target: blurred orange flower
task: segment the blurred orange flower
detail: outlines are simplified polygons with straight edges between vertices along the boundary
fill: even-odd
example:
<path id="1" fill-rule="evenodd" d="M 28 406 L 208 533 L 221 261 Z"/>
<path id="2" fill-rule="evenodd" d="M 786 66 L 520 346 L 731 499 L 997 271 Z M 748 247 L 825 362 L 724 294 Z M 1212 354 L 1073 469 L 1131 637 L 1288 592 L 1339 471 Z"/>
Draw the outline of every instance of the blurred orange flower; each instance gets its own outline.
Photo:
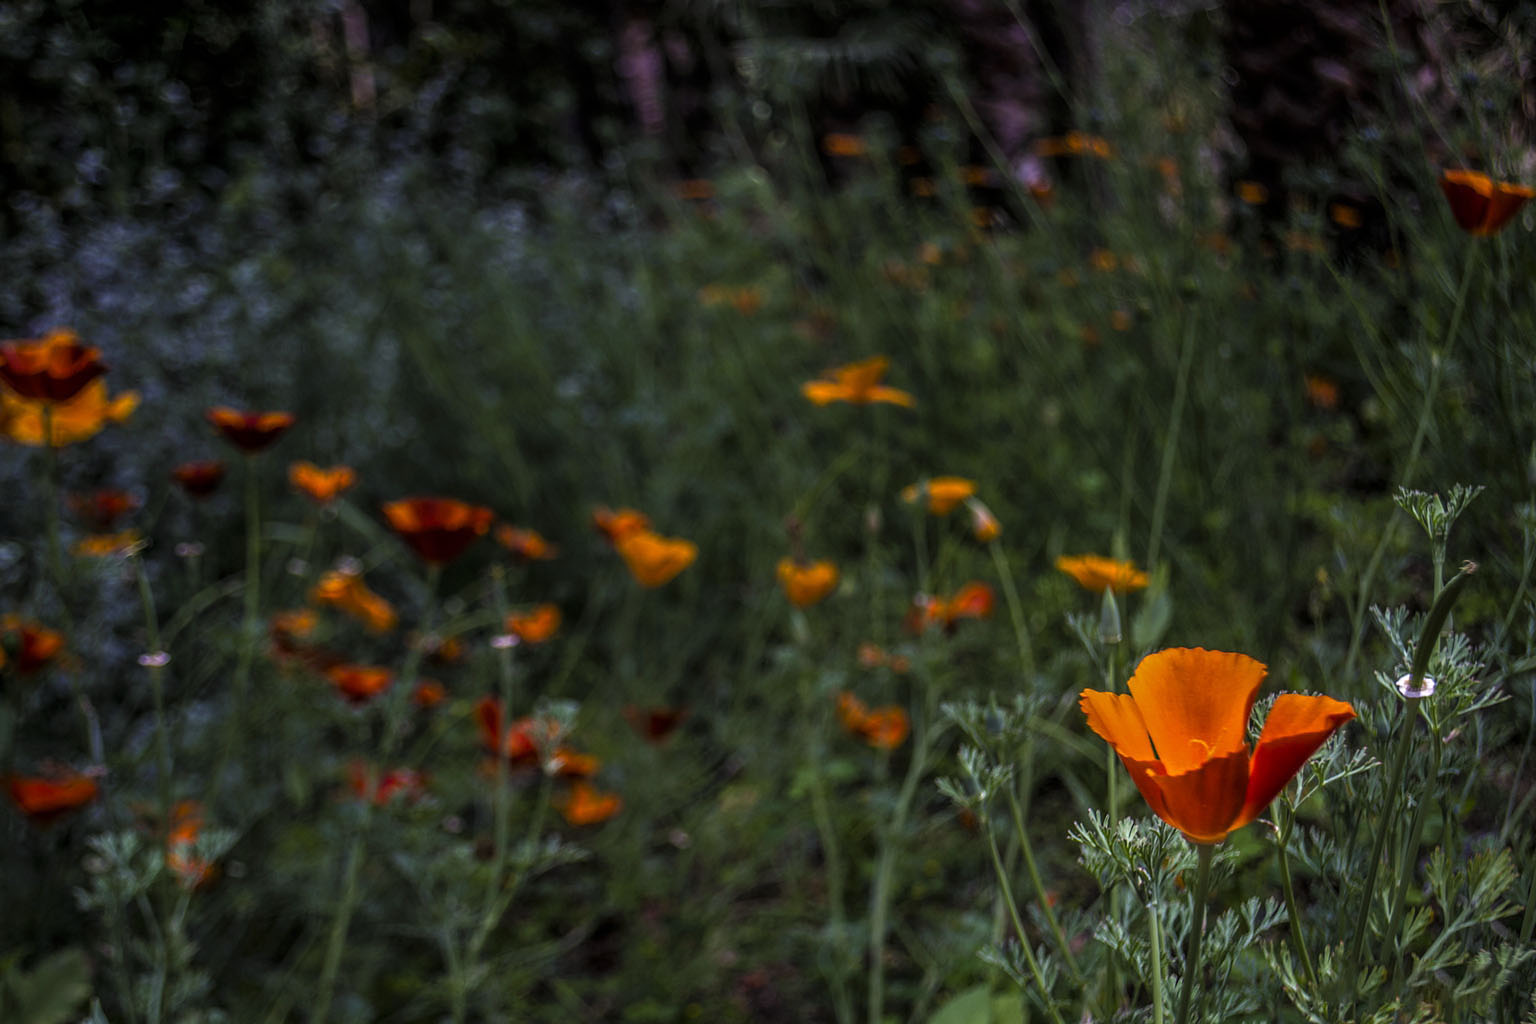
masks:
<path id="1" fill-rule="evenodd" d="M 1305 390 L 1308 402 L 1316 408 L 1324 410 L 1333 410 L 1337 408 L 1340 398 L 1340 389 L 1336 380 L 1320 374 L 1307 374 L 1304 379 Z"/>
<path id="2" fill-rule="evenodd" d="M 533 645 L 541 644 L 549 640 L 557 632 L 562 620 L 560 609 L 555 604 L 543 603 L 526 611 L 509 613 L 504 622 L 505 630 L 525 643 Z"/>
<path id="3" fill-rule="evenodd" d="M 634 579 L 643 587 L 656 588 L 666 584 L 694 562 L 697 556 L 697 546 L 692 542 L 684 539 L 663 537 L 647 529 L 625 535 L 616 545 Z"/>
<path id="4" fill-rule="evenodd" d="M 42 823 L 51 821 L 94 800 L 100 791 L 95 779 L 87 773 L 68 773 L 51 777 L 25 777 L 13 776 L 7 779 L 7 789 L 12 802 L 32 821 Z"/>
<path id="5" fill-rule="evenodd" d="M 828 155 L 845 158 L 861 157 L 867 154 L 868 150 L 867 144 L 861 136 L 851 133 L 836 132 L 824 135 L 822 141 L 822 151 Z"/>
<path id="6" fill-rule="evenodd" d="M 805 563 L 787 557 L 780 560 L 777 565 L 777 580 L 791 603 L 797 607 L 804 608 L 822 601 L 837 587 L 840 573 L 834 564 L 828 561 Z"/>
<path id="7" fill-rule="evenodd" d="M 882 356 L 876 356 L 859 362 L 830 369 L 824 372 L 821 379 L 810 381 L 802 385 L 802 393 L 816 405 L 821 406 L 840 401 L 855 404 L 864 404 L 880 402 L 909 407 L 915 406 L 915 398 L 908 392 L 878 384 L 889 367 L 889 358 Z"/>
<path id="8" fill-rule="evenodd" d="M 1037 140 L 1034 146 L 1034 153 L 1039 156 L 1048 157 L 1088 155 L 1107 160 L 1112 154 L 1111 146 L 1105 138 L 1078 131 L 1073 131 L 1062 137 L 1050 137 Z"/>
<path id="9" fill-rule="evenodd" d="M 22 619 L 13 613 L 0 617 L 0 666 L 5 664 L 7 655 L 18 673 L 29 674 L 46 666 L 58 656 L 65 646 L 62 633 L 49 629 L 36 622 Z"/>
<path id="10" fill-rule="evenodd" d="M 351 488 L 356 482 L 356 472 L 348 466 L 340 465 L 325 469 L 307 461 L 297 461 L 289 465 L 288 474 L 290 485 L 320 505 L 328 504 L 343 492 Z"/>
<path id="11" fill-rule="evenodd" d="M 844 691 L 837 696 L 837 715 L 840 723 L 844 729 L 877 749 L 890 750 L 900 746 L 908 736 L 910 725 L 907 712 L 897 704 L 871 710 L 851 693 Z"/>
<path id="12" fill-rule="evenodd" d="M 197 801 L 180 801 L 173 809 L 166 841 L 165 863 L 185 888 L 194 889 L 212 880 L 216 869 L 211 862 L 195 858 L 193 854 L 193 847 L 202 830 L 203 824 L 202 807 Z"/>
<path id="13" fill-rule="evenodd" d="M 630 535 L 648 530 L 650 526 L 650 520 L 645 514 L 631 508 L 610 509 L 606 506 L 597 506 L 592 513 L 592 520 L 594 525 L 610 544 L 615 545 Z"/>
<path id="14" fill-rule="evenodd" d="M 909 632 L 920 633 L 934 625 L 939 625 L 947 632 L 952 632 L 961 619 L 982 619 L 990 617 L 995 605 L 995 595 L 990 585 L 977 581 L 971 581 L 963 586 L 949 599 L 938 596 L 919 596 L 905 620 Z"/>
<path id="15" fill-rule="evenodd" d="M 70 401 L 51 404 L 51 429 L 45 443 L 45 401 L 24 399 L 0 389 L 0 431 L 17 443 L 33 447 L 46 445 L 57 448 L 89 440 L 110 424 L 124 422 L 139 407 L 139 395 L 131 390 L 109 398 L 105 381 L 97 379 L 90 382 Z"/>
<path id="16" fill-rule="evenodd" d="M 0 343 L 0 381 L 19 398 L 58 405 L 74 399 L 86 386 L 105 372 L 98 349 L 82 345 L 73 330 L 54 330 L 40 340 L 16 340 Z"/>
<path id="17" fill-rule="evenodd" d="M 1268 202 L 1270 194 L 1268 187 L 1261 182 L 1250 180 L 1239 180 L 1235 186 L 1236 194 L 1243 203 L 1250 205 L 1263 205 Z"/>
<path id="18" fill-rule="evenodd" d="M 1468 170 L 1444 170 L 1440 179 L 1440 185 L 1458 225 L 1465 231 L 1475 236 L 1490 236 L 1501 230 L 1536 193 L 1531 187 L 1508 182 L 1497 182 L 1485 174 Z"/>
<path id="19" fill-rule="evenodd" d="M 364 800 L 369 798 L 370 785 L 372 781 L 372 803 L 376 806 L 383 806 L 398 798 L 417 800 L 426 794 L 426 778 L 422 773 L 409 769 L 391 769 L 378 774 L 376 781 L 370 778 L 375 770 L 361 762 L 352 762 L 347 769 L 348 787 L 357 799 Z"/>
<path id="20" fill-rule="evenodd" d="M 952 476 L 940 476 L 909 485 L 903 489 L 900 495 L 902 501 L 908 504 L 915 504 L 921 501 L 926 502 L 929 513 L 936 516 L 946 516 L 961 502 L 973 496 L 976 489 L 974 481 L 964 478 Z"/>
<path id="21" fill-rule="evenodd" d="M 310 591 L 310 600 L 315 604 L 333 607 L 358 620 L 371 632 L 384 633 L 393 629 L 397 621 L 397 613 L 388 601 L 367 587 L 359 573 L 338 569 L 325 572 Z"/>
<path id="22" fill-rule="evenodd" d="M 631 726 L 641 737 L 654 744 L 663 743 L 687 718 L 690 711 L 686 708 L 658 707 L 648 707 L 644 708 L 633 705 L 626 705 L 621 711 Z"/>
<path id="23" fill-rule="evenodd" d="M 295 417 L 290 413 L 278 411 L 241 411 L 226 407 L 214 407 L 205 412 L 205 417 L 225 439 L 246 453 L 253 454 L 267 448 L 295 423 Z"/>
<path id="24" fill-rule="evenodd" d="M 386 667 L 351 664 L 337 664 L 326 671 L 327 678 L 345 699 L 354 704 L 363 704 L 385 691 L 393 681 L 393 671 Z"/>
<path id="25" fill-rule="evenodd" d="M 1148 574 L 1137 569 L 1133 562 L 1116 560 L 1096 555 L 1059 556 L 1055 564 L 1057 569 L 1071 576 L 1085 589 L 1099 593 L 1109 587 L 1119 594 L 1144 588 L 1148 582 Z"/>
<path id="26" fill-rule="evenodd" d="M 412 695 L 412 701 L 418 706 L 424 708 L 432 708 L 437 706 L 447 699 L 448 693 L 445 686 L 439 681 L 434 679 L 425 679 L 418 684 Z"/>
<path id="27" fill-rule="evenodd" d="M 1245 739 L 1252 706 L 1267 669 L 1262 663 L 1239 653 L 1173 647 L 1144 657 L 1128 684 L 1130 695 L 1084 690 L 1079 701 L 1091 729 L 1112 746 L 1145 799 L 1159 817 L 1197 843 L 1215 843 L 1256 818 L 1333 732 L 1356 715 L 1349 704 L 1328 697 L 1285 694 L 1276 699 L 1252 752 Z"/>
<path id="28" fill-rule="evenodd" d="M 200 498 L 210 495 L 217 489 L 225 474 L 225 464 L 218 460 L 207 460 L 183 463 L 173 470 L 172 476 L 190 496 Z"/>
<path id="29" fill-rule="evenodd" d="M 504 714 L 501 700 L 491 697 L 485 697 L 476 703 L 474 713 L 481 743 L 490 752 L 506 759 L 513 764 L 532 767 L 538 765 L 541 749 L 553 747 L 558 737 L 559 727 L 553 720 L 524 717 L 504 726 Z"/>
<path id="30" fill-rule="evenodd" d="M 129 512 L 139 507 L 139 499 L 129 492 L 111 489 L 104 489 L 86 493 L 75 493 L 68 496 L 67 503 L 72 513 L 92 533 L 107 533 L 112 531 L 120 519 Z"/>
<path id="31" fill-rule="evenodd" d="M 714 284 L 704 286 L 698 293 L 700 304 L 706 307 L 728 304 L 744 315 L 751 315 L 760 310 L 765 296 L 762 288 L 754 286 L 744 286 L 734 287 Z"/>
<path id="32" fill-rule="evenodd" d="M 555 805 L 567 822 L 575 827 L 600 823 L 612 817 L 622 809 L 622 799 L 616 794 L 600 792 L 586 780 L 580 780 L 573 784 L 568 792 L 555 800 Z"/>
<path id="33" fill-rule="evenodd" d="M 593 755 L 582 753 L 570 747 L 562 746 L 554 750 L 545 765 L 546 773 L 569 778 L 589 778 L 595 775 L 601 766 L 601 761 Z"/>
<path id="34" fill-rule="evenodd" d="M 488 531 L 493 515 L 489 508 L 472 505 L 453 499 L 433 497 L 417 497 L 393 501 L 382 507 L 390 525 L 421 558 L 432 564 L 445 564 L 463 553 L 474 540 Z"/>
<path id="35" fill-rule="evenodd" d="M 145 542 L 143 536 L 138 530 L 131 529 L 115 533 L 90 534 L 75 542 L 71 549 L 74 554 L 83 557 L 102 557 L 125 556 Z"/>
<path id="36" fill-rule="evenodd" d="M 888 667 L 893 673 L 904 674 L 910 670 L 910 660 L 904 656 L 891 654 L 876 644 L 865 642 L 860 645 L 857 652 L 857 659 L 860 666 L 866 669 Z"/>
<path id="37" fill-rule="evenodd" d="M 509 524 L 500 524 L 494 532 L 494 539 L 521 561 L 548 560 L 555 558 L 559 550 L 535 530 L 516 527 Z"/>
<path id="38" fill-rule="evenodd" d="M 975 539 L 983 543 L 989 543 L 1001 536 L 1001 527 L 1000 523 L 988 507 L 978 499 L 970 498 L 966 502 L 972 518 L 971 523 L 972 532 Z"/>

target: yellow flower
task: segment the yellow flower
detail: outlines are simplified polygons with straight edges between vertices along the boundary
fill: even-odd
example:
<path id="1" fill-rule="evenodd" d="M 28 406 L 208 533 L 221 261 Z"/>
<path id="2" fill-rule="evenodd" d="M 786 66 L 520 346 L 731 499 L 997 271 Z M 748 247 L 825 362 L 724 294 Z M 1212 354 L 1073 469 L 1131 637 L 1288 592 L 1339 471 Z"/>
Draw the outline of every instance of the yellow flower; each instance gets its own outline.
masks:
<path id="1" fill-rule="evenodd" d="M 0 431 L 19 444 L 36 447 L 49 443 L 53 447 L 60 447 L 85 441 L 93 437 L 109 424 L 123 422 L 136 410 L 140 400 L 138 393 L 130 391 L 109 397 L 105 382 L 99 378 L 89 383 L 73 398 L 66 402 L 52 403 L 22 398 L 8 391 L 0 390 Z M 52 404 L 52 431 L 47 443 L 44 438 L 44 406 Z"/>
<path id="2" fill-rule="evenodd" d="M 924 499 L 929 513 L 936 516 L 947 516 L 959 503 L 975 495 L 975 483 L 967 478 L 943 476 L 922 481 L 904 488 L 900 496 L 905 503 L 913 505 Z"/>

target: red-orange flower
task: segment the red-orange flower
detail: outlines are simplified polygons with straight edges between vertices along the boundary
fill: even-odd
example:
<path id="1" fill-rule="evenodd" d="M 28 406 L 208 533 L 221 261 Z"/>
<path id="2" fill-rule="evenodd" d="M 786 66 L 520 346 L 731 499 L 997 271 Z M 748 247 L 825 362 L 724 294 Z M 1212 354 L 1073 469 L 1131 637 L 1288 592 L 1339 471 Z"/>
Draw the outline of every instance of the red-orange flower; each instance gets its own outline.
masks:
<path id="1" fill-rule="evenodd" d="M 92 776 L 82 773 L 72 773 L 55 777 L 12 777 L 7 780 L 7 787 L 10 798 L 23 813 L 36 822 L 48 822 L 95 799 L 99 791 L 97 783 Z"/>
<path id="2" fill-rule="evenodd" d="M 418 799 L 426 793 L 426 779 L 422 773 L 409 769 L 391 769 L 378 774 L 376 781 L 372 779 L 373 769 L 360 762 L 352 762 L 347 769 L 348 787 L 359 800 L 369 799 L 370 782 L 374 783 L 372 789 L 372 803 L 377 806 L 383 806 L 397 798 Z"/>
<path id="3" fill-rule="evenodd" d="M 648 530 L 650 526 L 650 520 L 645 514 L 631 508 L 610 509 L 606 506 L 597 506 L 592 513 L 593 524 L 611 545 L 616 545 L 628 536 Z"/>
<path id="4" fill-rule="evenodd" d="M 920 596 L 907 616 L 906 625 L 910 632 L 920 633 L 932 625 L 940 625 L 947 631 L 952 631 L 961 619 L 982 619 L 990 617 L 995 607 L 995 593 L 989 585 L 978 581 L 971 581 L 963 586 L 947 599 L 940 596 Z"/>
<path id="5" fill-rule="evenodd" d="M 206 411 L 206 418 L 224 438 L 246 453 L 255 453 L 266 449 L 294 424 L 296 418 L 290 413 L 278 411 L 241 411 L 226 407 L 216 407 Z"/>
<path id="6" fill-rule="evenodd" d="M 1060 556 L 1055 563 L 1057 568 L 1071 576 L 1084 588 L 1101 594 L 1107 587 L 1119 594 L 1143 588 L 1148 584 L 1148 574 L 1137 569 L 1133 563 L 1094 555 Z"/>
<path id="7" fill-rule="evenodd" d="M 915 398 L 908 392 L 879 384 L 889 366 L 889 358 L 882 356 L 875 356 L 863 361 L 834 368 L 824 371 L 822 378 L 802 384 L 802 394 L 818 406 L 840 401 L 858 405 L 880 402 L 910 407 L 915 406 Z"/>
<path id="8" fill-rule="evenodd" d="M 554 801 L 556 807 L 570 825 L 579 826 L 599 823 L 617 814 L 623 807 L 622 799 L 616 794 L 600 792 L 587 781 L 581 780 L 573 784 L 568 792 Z"/>
<path id="9" fill-rule="evenodd" d="M 521 561 L 550 560 L 556 556 L 558 549 L 535 530 L 517 527 L 507 524 L 500 524 L 494 532 L 495 539 Z"/>
<path id="10" fill-rule="evenodd" d="M 433 708 L 445 701 L 448 695 L 446 688 L 439 680 L 427 679 L 419 683 L 412 695 L 413 703 L 423 708 Z"/>
<path id="11" fill-rule="evenodd" d="M 193 889 L 205 884 L 213 878 L 215 867 L 210 861 L 196 858 L 192 851 L 203 826 L 202 807 L 197 801 L 181 801 L 173 808 L 166 840 L 166 865 L 186 888 Z"/>
<path id="12" fill-rule="evenodd" d="M 20 444 L 33 447 L 47 446 L 58 448 L 89 440 L 111 423 L 121 423 L 131 416 L 141 400 L 137 392 L 122 392 L 114 396 L 109 394 L 105 380 L 98 378 L 87 383 L 81 391 L 68 401 L 57 402 L 24 398 L 0 387 L 0 433 Z"/>
<path id="13" fill-rule="evenodd" d="M 74 515 L 92 533 L 110 533 L 122 517 L 139 506 L 139 500 L 134 494 L 120 490 L 105 489 L 92 492 L 69 494 L 67 504 Z"/>
<path id="14" fill-rule="evenodd" d="M 1267 669 L 1261 662 L 1238 653 L 1172 647 L 1144 657 L 1128 684 L 1129 696 L 1085 689 L 1079 702 L 1093 731 L 1111 744 L 1147 802 L 1158 816 L 1197 843 L 1217 843 L 1236 829 L 1253 821 L 1336 729 L 1356 716 L 1350 704 L 1326 697 L 1285 694 L 1277 699 L 1251 753 L 1246 738 L 1250 711 Z"/>
<path id="15" fill-rule="evenodd" d="M 482 745 L 490 751 L 516 765 L 531 767 L 538 764 L 542 750 L 554 746 L 560 728 L 554 720 L 525 717 L 504 726 L 503 706 L 499 698 L 485 697 L 476 703 L 475 714 L 477 728 Z"/>
<path id="16" fill-rule="evenodd" d="M 138 530 L 130 529 L 116 533 L 90 534 L 75 542 L 71 549 L 74 554 L 83 557 L 101 557 L 126 556 L 146 542 Z"/>
<path id="17" fill-rule="evenodd" d="M 548 773 L 569 778 L 589 778 L 595 775 L 601 766 L 601 760 L 593 755 L 583 753 L 571 747 L 562 746 L 555 749 L 546 763 L 545 768 Z"/>
<path id="18" fill-rule="evenodd" d="M 357 482 L 354 469 L 344 465 L 338 465 L 327 469 L 306 461 L 296 461 L 289 466 L 288 473 L 290 485 L 320 505 L 328 504 L 343 492 L 351 488 Z"/>
<path id="19" fill-rule="evenodd" d="M 641 737 L 654 744 L 661 744 L 674 732 L 689 715 L 688 708 L 656 707 L 640 707 L 633 705 L 627 705 L 621 711 L 631 726 Z"/>
<path id="20" fill-rule="evenodd" d="M 697 556 L 697 546 L 686 539 L 664 537 L 648 530 L 643 530 L 626 535 L 615 544 L 635 580 L 643 587 L 654 588 L 664 585 L 693 563 Z"/>
<path id="21" fill-rule="evenodd" d="M 341 664 L 330 667 L 326 672 L 326 676 L 341 695 L 353 704 L 362 704 L 377 696 L 389 687 L 393 680 L 393 672 L 387 667 L 350 664 Z"/>
<path id="22" fill-rule="evenodd" d="M 1503 228 L 1529 199 L 1536 195 L 1536 189 L 1514 183 L 1493 181 L 1487 174 L 1466 170 L 1447 170 L 1442 172 L 1440 184 L 1454 217 L 1461 228 L 1474 236 L 1491 236 Z"/>
<path id="23" fill-rule="evenodd" d="M 494 515 L 489 508 L 472 505 L 454 499 L 431 497 L 417 497 L 390 502 L 382 508 L 390 525 L 422 559 L 432 564 L 445 564 L 460 555 L 474 540 L 488 531 Z"/>
<path id="24" fill-rule="evenodd" d="M 25 399 L 53 403 L 64 403 L 78 395 L 87 385 L 105 372 L 98 349 L 82 345 L 73 331 L 57 330 L 37 341 L 11 341 L 0 343 L 0 380 L 17 395 Z"/>
<path id="25" fill-rule="evenodd" d="M 222 481 L 225 474 L 225 464 L 219 460 L 206 460 L 183 463 L 174 469 L 172 476 L 190 496 L 198 498 L 206 497 L 214 492 Z"/>
<path id="26" fill-rule="evenodd" d="M 559 607 L 553 604 L 545 603 L 524 612 L 513 612 L 506 617 L 504 625 L 507 632 L 517 637 L 525 643 L 536 645 L 546 642 L 553 636 L 560 626 L 562 617 Z"/>
<path id="27" fill-rule="evenodd" d="M 930 514 L 937 516 L 946 516 L 961 502 L 973 496 L 976 488 L 974 482 L 965 478 L 950 476 L 941 476 L 922 481 L 904 488 L 901 493 L 901 500 L 908 504 L 925 503 Z"/>
<path id="28" fill-rule="evenodd" d="M 877 749 L 890 750 L 900 746 L 906 740 L 910 727 L 907 712 L 898 705 L 870 709 L 854 695 L 845 691 L 837 696 L 837 716 L 843 728 Z"/>
<path id="29" fill-rule="evenodd" d="M 777 565 L 777 580 L 791 603 L 801 608 L 816 604 L 828 596 L 837 586 L 839 579 L 839 570 L 829 560 L 805 563 L 789 558 L 782 558 Z"/>
<path id="30" fill-rule="evenodd" d="M 857 660 L 860 667 L 867 669 L 886 667 L 896 674 L 904 674 L 910 670 L 910 662 L 907 657 L 890 653 L 874 643 L 864 641 L 857 650 Z"/>
<path id="31" fill-rule="evenodd" d="M 63 649 L 65 639 L 61 633 L 47 628 L 36 622 L 25 620 L 14 614 L 8 614 L 0 618 L 0 665 L 5 665 L 7 654 L 19 673 L 29 674 L 43 668 L 55 659 Z"/>
<path id="32" fill-rule="evenodd" d="M 339 569 L 325 572 L 311 590 L 310 599 L 313 603 L 334 607 L 359 621 L 372 632 L 384 633 L 393 629 L 397 621 L 397 613 L 388 601 L 367 587 L 358 573 Z"/>

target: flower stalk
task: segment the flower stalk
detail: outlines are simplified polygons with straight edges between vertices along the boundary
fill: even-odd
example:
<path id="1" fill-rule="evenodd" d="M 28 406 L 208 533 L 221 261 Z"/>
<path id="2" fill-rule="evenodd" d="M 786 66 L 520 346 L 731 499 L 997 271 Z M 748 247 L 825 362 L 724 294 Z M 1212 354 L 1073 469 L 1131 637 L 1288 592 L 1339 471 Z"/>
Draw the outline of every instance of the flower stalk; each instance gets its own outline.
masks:
<path id="1" fill-rule="evenodd" d="M 1214 854 L 1214 844 L 1198 843 L 1196 847 L 1198 854 L 1197 876 L 1193 894 L 1192 914 L 1185 966 L 1185 976 L 1182 983 L 1176 1024 L 1187 1024 L 1194 990 L 1198 983 L 1201 964 L 1201 950 L 1204 932 L 1211 867 Z"/>

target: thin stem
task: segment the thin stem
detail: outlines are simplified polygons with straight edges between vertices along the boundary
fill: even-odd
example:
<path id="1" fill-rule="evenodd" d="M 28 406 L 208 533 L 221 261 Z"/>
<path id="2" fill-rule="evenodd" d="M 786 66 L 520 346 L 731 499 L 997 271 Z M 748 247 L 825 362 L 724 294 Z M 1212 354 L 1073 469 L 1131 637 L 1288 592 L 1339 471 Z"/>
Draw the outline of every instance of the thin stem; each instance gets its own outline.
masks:
<path id="1" fill-rule="evenodd" d="M 1199 979 L 1201 952 L 1211 869 L 1215 844 L 1197 843 L 1198 861 L 1196 884 L 1194 889 L 1190 930 L 1188 940 L 1185 973 L 1181 987 L 1180 1000 L 1176 1020 L 1177 1024 L 1187 1024 L 1193 993 Z"/>
<path id="2" fill-rule="evenodd" d="M 884 968 L 884 949 L 897 844 L 926 764 L 929 735 L 928 723 L 931 717 L 933 698 L 931 682 L 924 680 L 926 695 L 923 712 L 914 725 L 912 758 L 897 799 L 890 823 L 883 836 L 870 903 L 870 927 L 869 944 L 870 966 L 868 981 L 868 1024 L 883 1024 Z"/>
<path id="3" fill-rule="evenodd" d="M 60 596 L 60 603 L 64 605 L 63 592 L 65 584 L 60 539 L 60 533 L 57 470 L 57 448 L 54 443 L 53 410 L 51 402 L 43 401 L 41 405 L 44 448 L 44 497 L 46 512 L 49 569 Z"/>
<path id="4" fill-rule="evenodd" d="M 233 704 L 230 710 L 220 754 L 211 782 L 210 803 L 221 789 L 227 767 L 240 762 L 245 735 L 249 730 L 245 718 L 251 673 L 256 651 L 260 609 L 260 575 L 261 561 L 258 456 L 249 455 L 244 458 L 245 481 L 246 565 L 242 585 L 244 605 L 239 648 L 233 687 Z"/>
<path id="5" fill-rule="evenodd" d="M 499 918 L 496 910 L 508 853 L 510 829 L 510 805 L 507 780 L 507 760 L 498 749 L 496 753 L 496 775 L 493 802 L 494 855 L 480 922 L 469 950 L 472 963 Z M 496 652 L 503 720 L 511 719 L 514 679 L 512 647 L 500 645 Z M 492 592 L 498 623 L 504 623 L 507 616 L 507 602 L 503 572 L 499 565 L 492 569 Z M 497 737 L 498 746 L 503 741 Z"/>
<path id="6" fill-rule="evenodd" d="M 1386 930 L 1383 936 L 1379 963 L 1384 963 L 1394 953 L 1393 948 L 1405 903 L 1408 886 L 1414 875 L 1414 867 L 1423 827 L 1425 812 L 1438 781 L 1442 744 L 1432 735 L 1433 763 L 1425 777 L 1411 824 L 1404 836 L 1402 848 L 1397 861 L 1398 885 L 1394 896 Z M 1402 963 L 1394 955 L 1392 973 L 1396 974 Z"/>
<path id="7" fill-rule="evenodd" d="M 1037 902 L 1075 983 L 1082 984 L 1083 977 L 1050 900 L 1047 896 L 1024 824 L 1024 814 L 1012 785 L 1004 786 L 1015 828 L 1016 836 L 1026 869 L 1036 894 Z"/>
<path id="8" fill-rule="evenodd" d="M 1394 818 L 1413 735 L 1418 701 L 1410 700 L 1405 703 L 1404 720 L 1399 730 L 1398 741 L 1386 790 L 1387 800 L 1376 829 L 1368 862 L 1369 866 L 1356 919 L 1356 930 L 1351 943 L 1350 953 L 1345 962 L 1353 972 L 1350 982 L 1351 993 L 1355 990 L 1361 964 L 1361 957 L 1383 851 L 1389 831 L 1387 824 Z"/>
<path id="9" fill-rule="evenodd" d="M 164 673 L 167 659 L 161 650 L 157 610 L 152 590 L 141 555 L 135 552 L 132 556 L 139 593 L 144 613 L 148 645 L 147 656 L 142 663 L 149 670 L 155 719 L 156 746 L 157 750 L 159 807 L 163 838 L 168 837 L 170 828 L 172 763 L 164 703 Z"/>
<path id="10" fill-rule="evenodd" d="M 1062 1024 L 1062 1019 L 1056 1009 L 1042 971 L 1033 951 L 1012 890 L 1008 873 L 1000 855 L 989 817 L 984 815 L 981 824 L 987 837 L 989 850 L 1004 902 L 1012 921 L 1020 948 L 1041 995 L 1043 1001 L 1056 1024 Z"/>
<path id="11" fill-rule="evenodd" d="M 1012 577 L 1006 553 L 1000 540 L 994 539 L 988 543 L 1009 612 L 1018 650 L 1025 692 L 1029 692 L 1030 678 L 1034 674 L 1035 665 L 1033 651 L 1016 586 Z"/>
<path id="12" fill-rule="evenodd" d="M 1299 911 L 1295 897 L 1292 877 L 1287 854 L 1287 841 L 1295 819 L 1293 813 L 1282 827 L 1276 827 L 1276 851 L 1289 923 L 1290 935 L 1294 951 L 1302 963 L 1304 971 L 1311 986 L 1316 989 L 1318 982 L 1315 968 L 1303 936 Z"/>
<path id="13" fill-rule="evenodd" d="M 1189 312 L 1186 321 L 1167 433 L 1164 440 L 1159 477 L 1153 505 L 1147 562 L 1149 570 L 1156 567 L 1162 536 L 1163 527 L 1175 460 L 1195 345 L 1195 316 Z"/>
<path id="14" fill-rule="evenodd" d="M 1150 960 L 1154 1024 L 1164 1024 L 1164 1005 L 1163 990 L 1165 966 L 1162 950 L 1162 932 L 1158 904 L 1154 903 L 1147 906 L 1149 926 Z"/>

